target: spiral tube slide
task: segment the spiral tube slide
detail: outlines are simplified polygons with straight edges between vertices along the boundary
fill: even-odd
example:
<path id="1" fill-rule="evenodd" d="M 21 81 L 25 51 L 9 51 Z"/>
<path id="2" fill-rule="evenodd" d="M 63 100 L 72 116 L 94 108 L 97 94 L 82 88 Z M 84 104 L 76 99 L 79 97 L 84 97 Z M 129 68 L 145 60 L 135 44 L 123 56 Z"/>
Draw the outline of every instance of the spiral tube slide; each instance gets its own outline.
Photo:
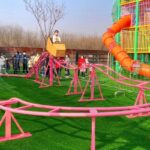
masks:
<path id="1" fill-rule="evenodd" d="M 121 30 L 130 26 L 131 24 L 131 15 L 127 15 L 125 16 L 124 16 L 110 27 L 104 34 L 102 38 L 102 41 L 106 47 L 107 48 L 109 49 L 110 53 L 114 56 L 117 61 L 119 61 L 122 67 L 131 72 L 137 72 L 139 75 L 147 77 L 150 77 L 150 66 L 146 64 L 142 63 L 141 63 L 130 58 L 130 57 L 127 53 L 121 46 L 117 44 L 114 38 L 116 34 L 120 32 Z"/>

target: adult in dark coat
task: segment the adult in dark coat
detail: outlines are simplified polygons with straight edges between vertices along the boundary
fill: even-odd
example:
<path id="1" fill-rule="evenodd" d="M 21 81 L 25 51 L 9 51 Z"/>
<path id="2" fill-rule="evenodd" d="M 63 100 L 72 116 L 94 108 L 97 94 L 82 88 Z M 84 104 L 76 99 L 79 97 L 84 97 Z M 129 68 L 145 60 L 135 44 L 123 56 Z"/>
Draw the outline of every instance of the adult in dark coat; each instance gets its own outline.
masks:
<path id="1" fill-rule="evenodd" d="M 16 61 L 17 65 L 16 63 L 17 67 L 16 65 L 17 69 L 17 72 L 20 72 L 20 53 L 18 51 L 16 54 Z"/>
<path id="2" fill-rule="evenodd" d="M 23 59 L 22 57 L 23 67 L 23 73 L 28 73 L 28 57 L 25 52 L 24 54 L 23 52 Z"/>
<path id="3" fill-rule="evenodd" d="M 15 74 L 19 73 L 18 72 L 18 60 L 16 56 L 16 53 L 13 57 L 12 61 L 14 73 Z"/>

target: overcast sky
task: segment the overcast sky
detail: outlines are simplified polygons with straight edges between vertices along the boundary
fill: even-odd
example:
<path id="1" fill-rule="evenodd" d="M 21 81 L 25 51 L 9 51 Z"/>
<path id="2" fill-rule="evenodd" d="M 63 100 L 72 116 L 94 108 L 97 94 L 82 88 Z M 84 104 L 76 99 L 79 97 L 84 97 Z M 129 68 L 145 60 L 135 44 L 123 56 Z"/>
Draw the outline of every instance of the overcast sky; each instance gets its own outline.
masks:
<path id="1" fill-rule="evenodd" d="M 112 10 L 113 0 L 62 0 L 65 2 L 66 8 L 66 14 L 63 20 L 61 20 L 57 26 L 57 27 L 60 31 L 65 32 L 80 34 L 91 34 L 101 35 L 112 22 L 112 15 L 111 17 Z M 24 4 L 22 0 L 1 0 L 0 5 L 0 24 L 3 25 L 19 25 L 24 27 L 24 29 L 28 30 L 28 29 L 37 31 L 38 27 L 35 21 L 33 16 L 28 12 L 26 10 Z M 60 2 L 62 1 L 60 0 L 56 0 Z"/>

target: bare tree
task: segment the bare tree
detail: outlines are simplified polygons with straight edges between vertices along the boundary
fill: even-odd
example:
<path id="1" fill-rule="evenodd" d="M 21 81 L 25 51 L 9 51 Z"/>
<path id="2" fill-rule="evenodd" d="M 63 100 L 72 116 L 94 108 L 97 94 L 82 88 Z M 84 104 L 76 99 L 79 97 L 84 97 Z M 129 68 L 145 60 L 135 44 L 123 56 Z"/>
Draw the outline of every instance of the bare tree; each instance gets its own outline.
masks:
<path id="1" fill-rule="evenodd" d="M 56 2 L 56 0 L 23 0 L 26 6 L 26 8 L 35 18 L 37 22 L 40 29 L 41 35 L 46 43 L 47 37 L 51 35 L 53 30 L 55 26 L 64 16 L 65 8 L 64 3 L 58 5 Z"/>

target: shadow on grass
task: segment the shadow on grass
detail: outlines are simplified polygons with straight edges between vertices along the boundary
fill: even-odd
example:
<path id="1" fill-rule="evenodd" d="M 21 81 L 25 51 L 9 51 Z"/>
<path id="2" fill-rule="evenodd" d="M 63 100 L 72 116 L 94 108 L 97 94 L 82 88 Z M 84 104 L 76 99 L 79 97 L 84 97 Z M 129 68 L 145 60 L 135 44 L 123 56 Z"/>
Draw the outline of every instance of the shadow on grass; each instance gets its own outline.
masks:
<path id="1" fill-rule="evenodd" d="M 131 150 L 136 148 L 139 147 L 142 149 L 149 150 L 150 146 L 150 141 L 149 143 L 150 137 L 149 135 L 150 129 L 145 129 L 138 124 L 141 123 L 139 122 L 149 120 L 145 118 L 144 118 L 127 121 L 129 119 L 125 119 L 121 117 L 117 118 L 119 119 L 115 118 L 111 119 L 112 118 L 107 118 L 103 120 L 98 119 L 96 135 L 96 144 L 97 142 L 96 150 L 102 149 L 107 150 Z M 57 133 L 66 135 L 71 137 L 72 138 L 78 138 L 82 140 L 88 140 L 90 145 L 91 135 L 91 128 L 90 119 L 86 119 L 85 124 L 87 123 L 87 125 L 86 126 L 82 126 L 81 120 L 76 121 L 73 119 L 67 119 L 63 120 L 63 119 L 52 118 L 50 119 L 57 123 L 50 125 L 51 124 L 44 121 L 43 122 L 43 118 L 36 119 L 32 120 L 23 118 L 19 118 L 19 120 L 21 120 L 31 122 L 35 122 L 45 127 L 36 130 L 32 130 L 31 133 L 37 133 L 51 129 Z M 89 135 L 90 136 L 84 137 L 86 136 L 82 135 L 83 132 Z M 106 126 L 104 127 L 102 123 L 103 121 L 105 126 L 107 124 L 107 128 Z M 108 122 L 112 122 L 112 124 L 109 124 Z M 113 122 L 116 121 L 119 120 L 119 122 Z M 64 128 L 65 125 L 65 130 Z M 70 130 L 75 130 L 73 131 Z"/>

